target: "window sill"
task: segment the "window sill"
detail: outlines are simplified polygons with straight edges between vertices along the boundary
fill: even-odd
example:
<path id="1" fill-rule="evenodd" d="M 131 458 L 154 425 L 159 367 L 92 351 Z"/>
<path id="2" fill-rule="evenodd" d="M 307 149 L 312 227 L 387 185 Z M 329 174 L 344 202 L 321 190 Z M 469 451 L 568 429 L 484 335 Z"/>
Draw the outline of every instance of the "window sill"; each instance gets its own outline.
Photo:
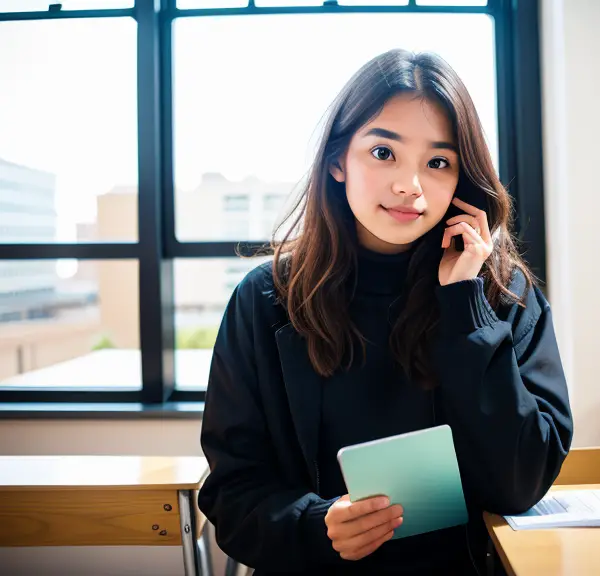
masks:
<path id="1" fill-rule="evenodd" d="M 121 403 L 37 403 L 33 402 L 21 403 L 0 403 L 0 420 L 15 419 L 116 419 L 169 419 L 200 420 L 203 414 L 204 402 L 169 402 L 162 404 Z"/>
<path id="2" fill-rule="evenodd" d="M 60 388 L 90 390 L 95 389 L 126 390 L 138 390 L 142 389 L 141 358 L 140 350 L 128 349 L 104 349 L 55 364 L 23 373 L 0 381 L 0 388 L 5 389 L 45 389 Z M 175 370 L 178 390 L 191 392 L 206 390 L 212 355 L 212 349 L 185 349 L 175 351 Z"/>

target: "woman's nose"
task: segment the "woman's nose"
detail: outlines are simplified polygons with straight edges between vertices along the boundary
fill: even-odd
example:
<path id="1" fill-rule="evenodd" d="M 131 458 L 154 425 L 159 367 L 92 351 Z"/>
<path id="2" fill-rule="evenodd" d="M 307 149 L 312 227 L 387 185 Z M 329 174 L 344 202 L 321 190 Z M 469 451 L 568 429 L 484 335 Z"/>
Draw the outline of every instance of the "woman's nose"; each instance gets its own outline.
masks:
<path id="1" fill-rule="evenodd" d="M 418 173 L 414 172 L 400 174 L 392 186 L 392 192 L 397 195 L 403 194 L 419 197 L 423 192 L 419 178 Z"/>

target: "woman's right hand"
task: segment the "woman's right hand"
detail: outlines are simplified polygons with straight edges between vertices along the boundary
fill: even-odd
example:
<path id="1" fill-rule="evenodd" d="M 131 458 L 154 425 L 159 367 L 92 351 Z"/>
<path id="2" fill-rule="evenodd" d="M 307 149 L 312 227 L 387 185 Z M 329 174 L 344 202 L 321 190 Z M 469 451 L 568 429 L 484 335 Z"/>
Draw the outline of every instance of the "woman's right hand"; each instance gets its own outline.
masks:
<path id="1" fill-rule="evenodd" d="M 335 502 L 329 509 L 325 518 L 329 537 L 332 541 L 333 548 L 340 554 L 341 558 L 348 560 L 359 560 L 374 552 L 385 542 L 391 539 L 395 529 L 402 524 L 403 507 L 399 505 L 390 506 L 388 497 L 375 497 L 351 503 L 349 496 L 346 494 Z"/>

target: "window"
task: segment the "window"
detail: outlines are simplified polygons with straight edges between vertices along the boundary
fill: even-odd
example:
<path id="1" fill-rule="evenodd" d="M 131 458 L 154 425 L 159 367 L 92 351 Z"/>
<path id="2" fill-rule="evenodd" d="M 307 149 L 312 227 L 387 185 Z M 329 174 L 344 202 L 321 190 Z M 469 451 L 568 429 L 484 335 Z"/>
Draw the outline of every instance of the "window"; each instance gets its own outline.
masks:
<path id="1" fill-rule="evenodd" d="M 260 7 L 264 7 L 289 6 L 291 2 L 286 2 L 286 0 L 256 0 L 256 6 Z M 324 3 L 320 0 L 294 0 L 294 5 L 299 6 L 318 6 Z"/>
<path id="2" fill-rule="evenodd" d="M 309 14 L 300 19 L 294 15 L 266 16 L 254 18 L 187 18 L 175 21 L 174 30 L 175 79 L 174 96 L 175 172 L 178 238 L 188 240 L 265 240 L 255 234 L 253 222 L 260 218 L 271 222 L 255 231 L 261 234 L 274 228 L 281 198 L 284 202 L 308 169 L 307 143 L 314 143 L 314 132 L 325 110 L 354 70 L 376 54 L 398 45 L 396 38 L 402 38 L 402 45 L 415 50 L 430 49 L 440 52 L 462 76 L 473 97 L 481 117 L 497 166 L 496 84 L 494 70 L 494 21 L 486 14 L 351 14 Z M 224 221 L 232 216 L 222 212 L 244 212 L 251 225 L 236 238 L 232 238 Z M 355 43 L 358 28 L 373 32 L 365 42 Z M 221 45 L 222 38 L 243 38 L 245 42 L 242 51 L 236 43 Z M 322 56 L 330 51 L 336 46 L 336 66 Z M 297 86 L 318 85 L 320 90 L 299 90 Z M 228 126 L 236 126 L 234 139 L 231 130 L 223 130 L 224 117 Z M 261 90 L 240 90 L 239 86 L 258 86 Z M 197 54 L 211 54 L 210 58 L 198 59 Z M 219 90 L 207 90 L 206 85 L 219 86 Z M 312 39 L 307 45 L 304 40 L 308 33 Z"/>
<path id="3" fill-rule="evenodd" d="M 283 207 L 285 203 L 286 199 L 285 195 L 281 194 L 265 194 L 264 199 L 264 211 L 270 211 L 279 212 Z"/>
<path id="4" fill-rule="evenodd" d="M 245 259 L 231 258 L 184 259 L 175 261 L 175 291 L 176 363 L 175 367 L 177 388 L 185 391 L 206 389 L 213 347 L 225 308 L 235 288 L 252 269 L 272 259 L 263 257 Z"/>
<path id="5" fill-rule="evenodd" d="M 408 5 L 408 0 L 376 0 L 373 5 L 380 6 L 404 6 Z M 356 6 L 360 6 L 364 5 L 363 0 L 339 0 L 339 5 Z"/>
<path id="6" fill-rule="evenodd" d="M 0 75 L 4 88 L 0 93 L 0 243 L 17 243 L 137 241 L 137 132 L 136 109 L 136 23 L 131 19 L 105 19 L 0 22 Z"/>
<path id="7" fill-rule="evenodd" d="M 424 6 L 487 6 L 487 0 L 416 0 L 416 4 Z"/>
<path id="8" fill-rule="evenodd" d="M 225 212 L 248 212 L 250 207 L 249 197 L 245 195 L 225 195 L 223 198 L 223 208 Z"/>
<path id="9" fill-rule="evenodd" d="M 223 218 L 220 228 L 220 232 L 224 240 L 230 240 L 235 241 L 241 238 L 245 239 L 250 237 L 250 224 L 249 215 L 245 214 L 236 218 L 228 217 Z"/>
<path id="10" fill-rule="evenodd" d="M 213 345 L 226 304 L 245 274 L 269 258 L 240 259 L 235 253 L 249 244 L 263 245 L 296 197 L 309 167 L 324 111 L 353 72 L 369 58 L 392 47 L 437 51 L 457 69 L 474 98 L 498 171 L 514 196 L 518 222 L 529 223 L 520 232 L 536 275 L 544 280 L 544 231 L 537 217 L 543 210 L 539 87 L 537 63 L 537 9 L 517 2 L 473 0 L 339 0 L 339 6 L 315 0 L 217 0 L 169 0 L 155 13 L 154 2 L 139 0 L 0 0 L 0 195 L 0 402 L 119 402 L 133 405 L 204 400 Z"/>
<path id="11" fill-rule="evenodd" d="M 62 0 L 58 2 L 50 0 L 0 0 L 0 13 L 5 12 L 19 12 L 48 11 L 50 6 L 60 4 L 62 11 L 77 10 L 85 10 L 99 8 L 105 9 L 114 8 L 124 8 L 133 7 L 134 0 Z"/>
<path id="12" fill-rule="evenodd" d="M 211 8 L 235 8 L 246 7 L 248 4 L 248 0 L 177 0 L 177 7 L 181 9 L 192 8 L 202 8 L 206 9 Z"/>
<path id="13" fill-rule="evenodd" d="M 130 260 L 111 261 L 69 260 L 0 260 L 0 389 L 50 389 L 54 388 L 89 389 L 95 388 L 133 390 L 141 387 L 138 293 L 138 263 Z"/>

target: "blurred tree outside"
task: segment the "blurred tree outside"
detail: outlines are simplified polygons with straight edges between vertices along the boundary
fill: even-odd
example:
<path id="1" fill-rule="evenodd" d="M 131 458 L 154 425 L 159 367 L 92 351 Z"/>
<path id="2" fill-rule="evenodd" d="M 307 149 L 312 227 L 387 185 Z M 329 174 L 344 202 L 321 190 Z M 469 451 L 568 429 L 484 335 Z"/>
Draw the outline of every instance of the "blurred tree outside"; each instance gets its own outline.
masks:
<path id="1" fill-rule="evenodd" d="M 92 351 L 96 351 L 106 349 L 112 349 L 116 348 L 115 344 L 112 341 L 107 335 L 102 335 L 96 343 L 92 347 Z"/>
<path id="2" fill-rule="evenodd" d="M 219 326 L 208 326 L 210 327 L 196 328 L 192 328 L 178 329 L 176 335 L 176 349 L 208 349 L 213 348 L 218 332 Z"/>

